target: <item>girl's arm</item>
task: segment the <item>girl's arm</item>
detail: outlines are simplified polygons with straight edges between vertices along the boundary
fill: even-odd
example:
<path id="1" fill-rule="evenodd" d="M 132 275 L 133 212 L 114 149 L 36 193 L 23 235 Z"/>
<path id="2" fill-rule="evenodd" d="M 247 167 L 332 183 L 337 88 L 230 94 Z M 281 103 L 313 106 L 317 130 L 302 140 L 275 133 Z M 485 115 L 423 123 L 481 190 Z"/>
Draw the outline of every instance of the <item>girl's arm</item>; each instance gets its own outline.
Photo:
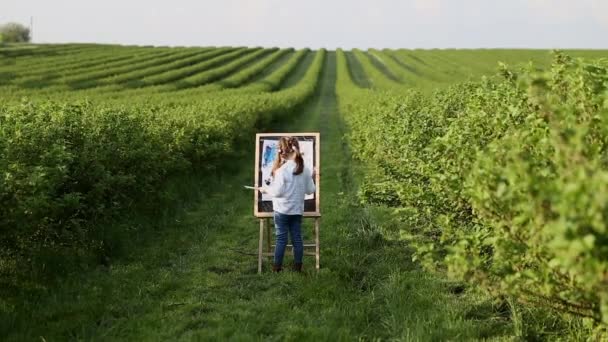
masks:
<path id="1" fill-rule="evenodd" d="M 266 193 L 274 197 L 283 197 L 285 194 L 286 186 L 285 188 L 286 181 L 282 171 L 281 173 L 279 170 L 278 174 L 275 174 L 275 178 L 271 184 L 270 186 L 266 186 L 261 188 L 262 193 Z"/>

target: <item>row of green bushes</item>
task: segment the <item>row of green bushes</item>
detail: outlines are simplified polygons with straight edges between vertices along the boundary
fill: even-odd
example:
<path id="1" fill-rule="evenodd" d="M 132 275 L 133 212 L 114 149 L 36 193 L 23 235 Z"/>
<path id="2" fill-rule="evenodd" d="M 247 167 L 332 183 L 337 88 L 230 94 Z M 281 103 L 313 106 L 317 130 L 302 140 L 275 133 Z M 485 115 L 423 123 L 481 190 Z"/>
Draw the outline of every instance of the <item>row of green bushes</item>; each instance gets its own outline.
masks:
<path id="1" fill-rule="evenodd" d="M 111 242 L 100 240 L 96 230 L 100 221 L 122 214 L 144 199 L 151 204 L 162 195 L 162 185 L 169 176 L 188 172 L 195 169 L 216 167 L 219 158 L 231 153 L 236 147 L 236 143 L 253 135 L 258 127 L 267 125 L 270 121 L 290 113 L 314 93 L 324 60 L 325 50 L 317 52 L 314 62 L 297 86 L 272 93 L 256 93 L 217 97 L 191 97 L 167 104 L 152 102 L 147 105 L 138 100 L 131 105 L 126 101 L 122 103 L 80 102 L 59 103 L 50 101 L 25 101 L 19 104 L 0 104 L 0 219 L 0 274 L 3 259 L 20 257 L 24 260 L 41 250 L 79 249 L 84 250 L 98 249 Z"/>
<path id="2" fill-rule="evenodd" d="M 352 129 L 350 139 L 354 153 L 358 158 L 376 166 L 362 186 L 360 194 L 365 201 L 393 207 L 396 218 L 406 227 L 401 233 L 402 238 L 410 239 L 417 250 L 417 257 L 428 267 L 447 269 L 450 275 L 481 286 L 491 294 L 586 319 L 602 331 L 608 321 L 608 70 L 607 62 L 575 60 L 557 52 L 549 72 L 532 69 L 513 71 L 502 65 L 499 77 L 484 78 L 481 82 L 458 84 L 427 97 L 417 92 L 371 91 L 357 88 L 343 70 L 338 72 L 338 93 L 341 107 Z M 338 67 L 345 70 L 347 63 L 342 52 L 338 50 Z"/>

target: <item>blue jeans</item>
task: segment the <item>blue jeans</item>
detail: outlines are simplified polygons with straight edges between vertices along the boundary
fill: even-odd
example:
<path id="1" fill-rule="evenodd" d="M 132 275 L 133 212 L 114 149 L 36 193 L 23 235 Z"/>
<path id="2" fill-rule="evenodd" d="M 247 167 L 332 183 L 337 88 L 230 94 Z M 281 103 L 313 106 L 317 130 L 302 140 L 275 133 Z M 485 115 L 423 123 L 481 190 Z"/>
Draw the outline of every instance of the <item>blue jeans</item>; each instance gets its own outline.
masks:
<path id="1" fill-rule="evenodd" d="M 294 263 L 302 263 L 303 255 L 303 242 L 301 232 L 302 215 L 288 215 L 274 212 L 274 218 L 276 238 L 276 245 L 274 259 L 275 265 L 282 265 L 284 254 L 288 239 L 288 232 L 291 237 L 291 241 L 293 246 L 294 256 Z"/>

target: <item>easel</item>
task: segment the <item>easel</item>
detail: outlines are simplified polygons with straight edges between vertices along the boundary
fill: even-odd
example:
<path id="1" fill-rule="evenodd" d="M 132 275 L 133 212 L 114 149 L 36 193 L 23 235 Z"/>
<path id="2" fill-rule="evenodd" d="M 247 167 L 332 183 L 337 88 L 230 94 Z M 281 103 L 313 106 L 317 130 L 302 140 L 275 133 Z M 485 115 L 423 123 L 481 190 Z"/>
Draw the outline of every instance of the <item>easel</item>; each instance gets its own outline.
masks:
<path id="1" fill-rule="evenodd" d="M 312 133 L 262 133 L 256 134 L 255 165 L 255 185 L 260 187 L 261 181 L 260 160 L 262 153 L 264 139 L 270 140 L 277 139 L 282 136 L 288 136 L 297 137 L 299 141 L 313 141 L 312 156 L 314 159 L 313 165 L 320 171 L 320 133 L 314 132 Z M 271 225 L 268 223 L 273 216 L 272 210 L 262 209 L 257 205 L 261 203 L 260 196 L 257 192 L 254 195 L 254 216 L 259 219 L 258 271 L 261 274 L 263 257 L 265 256 L 273 258 L 274 254 L 272 242 L 272 238 Z M 316 189 L 314 199 L 309 200 L 310 210 L 306 210 L 303 214 L 303 220 L 310 218 L 314 219 L 314 243 L 304 242 L 304 256 L 315 256 L 315 267 L 318 271 L 320 267 L 320 240 L 319 236 L 320 226 L 320 203 L 319 198 L 320 190 L 319 173 L 317 173 L 314 180 Z M 288 243 L 287 247 L 293 249 L 293 245 Z M 266 246 L 264 246 L 264 240 L 266 240 Z M 314 252 L 309 250 L 314 248 Z"/>
<path id="2" fill-rule="evenodd" d="M 266 256 L 272 258 L 274 255 L 273 247 L 277 247 L 271 243 L 272 232 L 271 231 L 271 226 L 269 223 L 269 218 L 265 217 L 261 217 L 259 220 L 259 237 L 258 260 L 258 273 L 262 273 L 262 265 L 263 257 Z M 310 243 L 304 242 L 304 256 L 315 256 L 315 267 L 318 271 L 320 268 L 320 241 L 319 237 L 320 225 L 320 215 L 309 215 L 305 214 L 302 219 L 310 218 L 314 219 L 314 243 Z M 293 244 L 288 244 L 287 248 L 293 248 Z M 307 249 L 311 249 L 314 248 L 314 252 L 307 251 Z M 264 240 L 266 240 L 266 248 L 264 248 Z"/>

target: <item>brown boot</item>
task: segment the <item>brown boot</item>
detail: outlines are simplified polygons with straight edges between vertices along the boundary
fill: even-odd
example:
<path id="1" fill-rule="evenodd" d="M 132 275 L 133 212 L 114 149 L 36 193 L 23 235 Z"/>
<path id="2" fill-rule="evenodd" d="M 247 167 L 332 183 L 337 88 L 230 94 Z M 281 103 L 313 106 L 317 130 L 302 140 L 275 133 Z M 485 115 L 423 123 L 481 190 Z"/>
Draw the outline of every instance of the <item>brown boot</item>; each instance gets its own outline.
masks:
<path id="1" fill-rule="evenodd" d="M 282 270 L 282 265 L 273 264 L 273 268 L 272 271 L 275 272 L 281 272 Z"/>
<path id="2" fill-rule="evenodd" d="M 302 272 L 302 265 L 304 264 L 300 263 L 294 263 L 293 268 L 294 271 L 298 272 Z"/>

